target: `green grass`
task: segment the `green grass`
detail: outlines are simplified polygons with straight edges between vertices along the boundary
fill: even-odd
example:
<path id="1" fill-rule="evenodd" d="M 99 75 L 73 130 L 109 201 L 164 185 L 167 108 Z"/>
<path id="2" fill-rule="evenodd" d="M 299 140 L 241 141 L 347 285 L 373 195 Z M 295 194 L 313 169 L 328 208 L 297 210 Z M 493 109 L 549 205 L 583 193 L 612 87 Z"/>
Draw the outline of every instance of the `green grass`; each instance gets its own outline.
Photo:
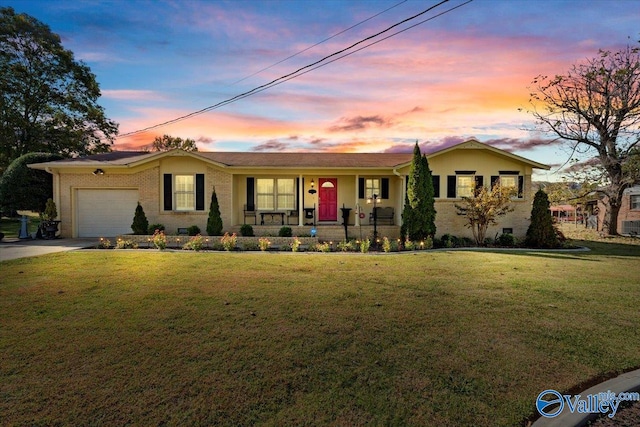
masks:
<path id="1" fill-rule="evenodd" d="M 13 237 L 17 238 L 19 235 L 21 224 L 21 218 L 14 218 L 0 217 L 0 232 L 4 233 L 6 237 Z M 39 223 L 39 218 L 36 214 L 28 213 L 29 220 L 29 224 L 28 231 L 31 232 L 36 231 Z"/>
<path id="2" fill-rule="evenodd" d="M 537 393 L 549 388 L 566 391 L 599 376 L 617 373 L 640 365 L 639 267 L 640 247 L 597 242 L 587 253 L 428 252 L 382 255 L 124 251 L 72 252 L 0 263 L 0 423 L 4 425 L 288 425 L 517 426 L 534 413 Z"/>

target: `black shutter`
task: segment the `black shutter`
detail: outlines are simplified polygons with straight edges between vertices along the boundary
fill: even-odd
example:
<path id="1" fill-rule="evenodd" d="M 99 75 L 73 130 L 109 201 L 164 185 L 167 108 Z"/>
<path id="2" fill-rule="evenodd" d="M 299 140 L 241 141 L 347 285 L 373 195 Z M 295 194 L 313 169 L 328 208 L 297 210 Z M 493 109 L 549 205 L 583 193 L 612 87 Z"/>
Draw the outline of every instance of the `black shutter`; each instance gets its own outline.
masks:
<path id="1" fill-rule="evenodd" d="M 365 199 L 365 179 L 361 177 L 358 180 L 358 198 L 361 199 Z"/>
<path id="2" fill-rule="evenodd" d="M 195 185 L 195 207 L 196 211 L 205 211 L 205 174 L 196 174 Z"/>
<path id="3" fill-rule="evenodd" d="M 524 176 L 520 176 L 522 175 L 518 176 L 518 198 L 523 198 L 524 190 Z"/>
<path id="4" fill-rule="evenodd" d="M 381 181 L 381 198 L 384 199 L 389 199 L 389 178 L 382 178 Z"/>
<path id="5" fill-rule="evenodd" d="M 475 191 L 476 193 L 480 191 L 483 186 L 483 176 L 477 175 L 475 177 Z"/>
<path id="6" fill-rule="evenodd" d="M 438 175 L 432 175 L 432 179 L 434 191 L 434 198 L 439 198 L 440 196 L 440 176 Z"/>
<path id="7" fill-rule="evenodd" d="M 300 181 L 300 177 L 297 177 L 296 179 L 294 199 L 295 201 L 295 210 L 298 211 L 299 209 L 299 195 Z"/>
<path id="8" fill-rule="evenodd" d="M 254 192 L 255 182 L 255 178 L 251 177 L 247 177 L 246 182 L 246 200 L 247 210 L 251 211 L 255 210 L 255 201 Z"/>
<path id="9" fill-rule="evenodd" d="M 493 190 L 493 189 L 499 181 L 499 176 L 491 176 L 491 190 Z"/>
<path id="10" fill-rule="evenodd" d="M 456 196 L 456 176 L 454 175 L 450 175 L 448 176 L 447 177 L 447 198 L 455 198 Z"/>
<path id="11" fill-rule="evenodd" d="M 169 211 L 173 210 L 172 197 L 172 174 L 164 174 L 163 181 L 164 179 L 164 210 Z"/>

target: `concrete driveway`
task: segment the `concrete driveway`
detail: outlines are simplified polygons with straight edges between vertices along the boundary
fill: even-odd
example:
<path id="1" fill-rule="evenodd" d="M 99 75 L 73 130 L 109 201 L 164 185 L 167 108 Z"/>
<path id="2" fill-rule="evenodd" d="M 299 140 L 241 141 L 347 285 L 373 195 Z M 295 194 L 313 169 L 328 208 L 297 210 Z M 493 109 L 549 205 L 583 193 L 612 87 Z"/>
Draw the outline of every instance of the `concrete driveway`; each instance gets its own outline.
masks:
<path id="1" fill-rule="evenodd" d="M 5 237 L 0 243 L 0 262 L 8 260 L 36 256 L 47 254 L 74 250 L 96 246 L 99 243 L 97 238 L 72 239 L 64 238 L 50 240 L 12 239 L 7 240 Z"/>

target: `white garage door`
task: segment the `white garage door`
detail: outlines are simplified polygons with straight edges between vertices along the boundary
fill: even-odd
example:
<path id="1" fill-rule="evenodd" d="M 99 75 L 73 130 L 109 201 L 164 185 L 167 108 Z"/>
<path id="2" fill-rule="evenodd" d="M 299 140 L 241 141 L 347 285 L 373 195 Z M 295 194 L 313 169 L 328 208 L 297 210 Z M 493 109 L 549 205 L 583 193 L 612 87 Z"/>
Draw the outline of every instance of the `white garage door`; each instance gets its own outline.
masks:
<path id="1" fill-rule="evenodd" d="M 78 189 L 77 194 L 77 225 L 78 237 L 114 237 L 120 234 L 132 234 L 131 226 L 138 200 L 138 190 L 126 189 Z"/>

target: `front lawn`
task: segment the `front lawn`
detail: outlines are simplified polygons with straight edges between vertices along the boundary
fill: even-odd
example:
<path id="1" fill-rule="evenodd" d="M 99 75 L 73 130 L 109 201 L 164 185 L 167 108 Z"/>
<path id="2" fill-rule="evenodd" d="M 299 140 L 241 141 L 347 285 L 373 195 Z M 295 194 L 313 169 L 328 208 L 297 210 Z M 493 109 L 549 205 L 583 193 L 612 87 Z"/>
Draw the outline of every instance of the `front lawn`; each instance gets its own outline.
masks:
<path id="1" fill-rule="evenodd" d="M 4 425 L 319 425 L 514 426 L 534 413 L 537 394 L 548 388 L 567 391 L 598 377 L 640 366 L 639 246 L 599 243 L 595 251 L 575 253 L 430 251 L 389 255 L 123 251 L 79 251 L 0 263 L 0 415 Z"/>

